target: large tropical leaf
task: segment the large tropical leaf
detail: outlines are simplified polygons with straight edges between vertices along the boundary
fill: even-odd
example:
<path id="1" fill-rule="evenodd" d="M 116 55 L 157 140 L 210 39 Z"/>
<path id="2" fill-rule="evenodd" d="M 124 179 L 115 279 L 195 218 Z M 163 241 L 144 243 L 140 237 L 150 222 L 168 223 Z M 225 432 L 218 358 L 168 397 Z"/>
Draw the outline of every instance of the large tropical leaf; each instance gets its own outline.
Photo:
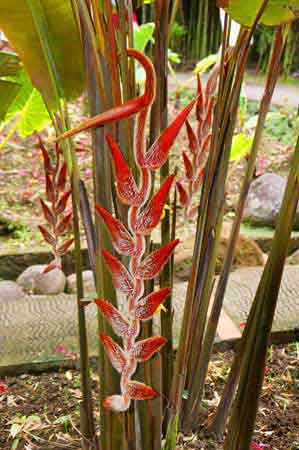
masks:
<path id="1" fill-rule="evenodd" d="M 49 69 L 49 62 L 56 69 L 55 77 L 59 82 L 60 95 L 66 98 L 74 97 L 80 94 L 83 88 L 84 77 L 83 72 L 83 63 L 81 43 L 70 0 L 0 0 L 0 29 L 4 32 L 10 43 L 19 55 L 27 70 L 35 87 L 41 92 L 49 106 L 55 106 L 56 97 L 51 80 Z M 50 58 L 46 58 L 47 53 Z"/>
<path id="2" fill-rule="evenodd" d="M 299 11 L 299 0 L 269 0 L 268 6 L 262 17 L 261 22 L 266 25 L 273 26 L 283 23 L 290 22 L 298 17 Z M 248 1 L 240 0 L 218 0 L 218 5 L 226 10 L 233 19 L 244 26 L 250 26 L 253 24 L 259 10 L 263 4 L 263 0 L 252 0 Z"/>
<path id="3" fill-rule="evenodd" d="M 0 76 L 12 76 L 17 74 L 21 68 L 21 64 L 20 60 L 18 56 L 12 53 L 1 51 L 0 54 Z"/>
<path id="4" fill-rule="evenodd" d="M 16 79 L 18 80 L 20 87 L 14 100 L 11 104 L 5 117 L 5 121 L 9 121 L 13 119 L 17 121 L 17 129 L 20 135 L 24 137 L 31 134 L 35 131 L 40 131 L 50 120 L 50 118 L 42 97 L 40 93 L 34 87 L 25 71 L 23 70 Z M 1 103 L 2 101 L 2 95 L 1 98 Z"/>
<path id="5" fill-rule="evenodd" d="M 19 90 L 20 92 L 21 86 L 20 85 L 14 82 L 5 80 L 0 80 L 0 121 L 3 121 L 9 108 L 15 99 L 18 94 Z"/>

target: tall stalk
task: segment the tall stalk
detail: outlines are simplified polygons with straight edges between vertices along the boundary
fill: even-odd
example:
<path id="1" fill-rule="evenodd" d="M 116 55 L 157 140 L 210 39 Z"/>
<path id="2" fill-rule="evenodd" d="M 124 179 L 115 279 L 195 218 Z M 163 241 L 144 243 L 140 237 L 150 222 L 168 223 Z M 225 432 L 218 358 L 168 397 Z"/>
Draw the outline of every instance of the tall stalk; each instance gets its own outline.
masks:
<path id="1" fill-rule="evenodd" d="M 92 117 L 109 107 L 109 97 L 106 90 L 110 83 L 107 67 L 104 60 L 105 49 L 102 45 L 104 33 L 103 24 L 104 18 L 97 5 L 93 2 L 94 9 L 90 10 L 89 5 L 85 0 L 75 0 L 78 8 L 84 44 L 85 60 L 90 113 Z M 94 202 L 102 205 L 108 210 L 112 210 L 111 195 L 111 168 L 108 153 L 105 147 L 104 129 L 92 130 L 92 147 L 94 174 Z M 96 246 L 96 288 L 99 297 L 108 297 L 113 304 L 117 306 L 116 294 L 110 279 L 110 275 L 100 251 L 103 247 L 112 249 L 109 234 L 97 214 L 95 218 L 96 235 L 97 239 Z M 118 418 L 109 411 L 102 409 L 100 421 L 101 433 L 100 437 L 102 450 L 112 450 L 122 445 L 122 425 Z M 100 388 L 100 401 L 103 402 L 105 397 L 114 391 L 119 383 L 119 375 L 113 371 L 105 354 L 100 347 L 99 354 Z M 99 329 L 101 333 L 107 331 L 107 325 L 99 313 Z M 118 92 L 115 88 L 114 92 L 117 98 Z"/>
<path id="2" fill-rule="evenodd" d="M 244 336 L 246 337 L 244 354 L 242 359 L 239 385 L 229 424 L 227 438 L 224 446 L 225 450 L 250 450 L 258 407 L 259 397 L 261 392 L 264 376 L 268 344 L 278 297 L 289 241 L 293 225 L 299 198 L 299 185 L 298 181 L 299 165 L 299 136 L 291 164 L 290 171 L 270 254 L 265 267 L 252 307 L 251 320 L 247 324 L 248 331 Z"/>
<path id="3" fill-rule="evenodd" d="M 197 398 L 199 405 L 202 399 L 204 385 L 211 353 L 215 337 L 225 293 L 229 274 L 231 269 L 245 205 L 246 200 L 254 172 L 255 164 L 264 126 L 276 83 L 280 74 L 281 62 L 281 58 L 284 46 L 284 42 L 281 28 L 279 28 L 273 45 L 264 94 L 261 103 L 258 121 L 252 146 L 247 162 L 247 166 L 240 195 L 235 217 L 225 257 L 216 290 L 212 309 L 208 323 L 202 352 L 200 356 L 198 378 L 198 394 Z M 223 396 L 214 417 L 208 427 L 209 431 L 218 435 L 223 433 L 232 397 L 231 379 L 236 380 L 235 369 L 232 368 L 232 377 L 228 383 L 229 399 L 227 396 Z"/>

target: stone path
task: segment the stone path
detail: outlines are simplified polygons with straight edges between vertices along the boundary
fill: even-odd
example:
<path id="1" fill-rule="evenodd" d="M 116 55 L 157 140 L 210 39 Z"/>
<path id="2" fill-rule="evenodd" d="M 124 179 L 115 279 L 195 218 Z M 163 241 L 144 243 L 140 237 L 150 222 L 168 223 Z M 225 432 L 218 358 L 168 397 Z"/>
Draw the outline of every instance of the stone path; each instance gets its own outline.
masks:
<path id="1" fill-rule="evenodd" d="M 294 85 L 290 84 L 285 84 L 279 83 L 276 87 L 273 95 L 272 104 L 279 106 L 287 105 L 293 107 L 297 108 L 299 101 L 299 86 Z M 263 95 L 264 87 L 261 82 L 256 82 L 251 79 L 250 80 L 246 80 L 244 89 L 249 100 L 260 101 Z M 191 72 L 186 72 L 184 73 L 178 73 L 177 76 L 178 82 L 180 86 L 188 81 L 188 87 L 196 90 L 196 81 L 195 77 L 189 84 L 189 80 L 195 75 Z M 170 89 L 174 90 L 176 84 L 174 79 L 170 76 L 169 81 Z"/>
<path id="2" fill-rule="evenodd" d="M 0 311 L 1 328 L 0 335 L 0 367 L 30 362 L 43 362 L 64 356 L 53 352 L 59 345 L 65 347 L 69 352 L 77 351 L 76 304 L 75 296 L 62 294 L 57 296 L 34 296 L 13 302 L 0 302 Z M 239 269 L 231 274 L 225 299 L 223 311 L 218 329 L 217 341 L 240 338 L 242 329 L 241 323 L 245 321 L 262 272 L 262 267 Z M 299 327 L 299 266 L 286 266 L 283 279 L 273 331 L 288 331 Z M 174 285 L 174 337 L 177 344 L 185 297 L 186 289 L 186 282 Z M 92 305 L 87 308 L 88 331 L 92 354 L 96 352 L 98 343 L 97 332 L 97 309 Z"/>

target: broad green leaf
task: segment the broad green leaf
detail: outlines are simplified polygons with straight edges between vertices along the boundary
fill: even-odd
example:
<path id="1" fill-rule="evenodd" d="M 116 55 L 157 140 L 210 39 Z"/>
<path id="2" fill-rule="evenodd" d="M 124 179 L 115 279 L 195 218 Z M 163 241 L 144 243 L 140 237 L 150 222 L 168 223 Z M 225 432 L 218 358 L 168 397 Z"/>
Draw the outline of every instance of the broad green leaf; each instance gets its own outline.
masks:
<path id="1" fill-rule="evenodd" d="M 8 110 L 18 94 L 21 88 L 21 85 L 17 83 L 10 81 L 4 80 L 0 80 L 0 121 L 4 120 Z"/>
<path id="2" fill-rule="evenodd" d="M 77 96 L 82 92 L 84 84 L 82 47 L 70 0 L 0 0 L 0 27 L 21 59 L 28 72 L 35 87 L 41 92 L 49 106 L 54 107 L 56 98 L 51 80 L 46 58 L 41 43 L 41 36 L 46 37 L 48 47 L 59 81 L 62 96 L 68 99 Z M 37 15 L 38 20 L 43 22 L 43 29 L 37 29 L 30 8 L 33 8 Z"/>
<path id="3" fill-rule="evenodd" d="M 21 88 L 15 99 L 11 105 L 5 118 L 6 122 L 15 118 L 17 122 L 17 129 L 20 135 L 24 137 L 31 134 L 35 131 L 40 131 L 50 120 L 50 118 L 41 94 L 34 87 L 24 69 L 20 74 L 19 79 L 21 86 Z"/>
<path id="4" fill-rule="evenodd" d="M 0 52 L 0 77 L 5 76 L 12 76 L 17 74 L 21 68 L 21 65 L 20 60 L 18 56 L 14 54 L 6 52 Z"/>
<path id="5" fill-rule="evenodd" d="M 210 67 L 216 63 L 219 57 L 219 55 L 217 54 L 213 54 L 204 58 L 197 63 L 195 68 L 193 71 L 195 74 L 200 73 L 202 73 L 209 69 Z"/>
<path id="6" fill-rule="evenodd" d="M 247 155 L 250 150 L 251 146 L 252 146 L 253 138 L 249 137 L 244 133 L 240 133 L 236 135 L 235 135 L 233 139 L 231 151 L 230 156 L 230 160 L 233 161 L 237 161 L 241 159 Z"/>
<path id="7" fill-rule="evenodd" d="M 269 0 L 268 5 L 261 19 L 261 23 L 271 26 L 289 22 L 295 20 L 299 12 L 299 0 Z M 252 0 L 248 1 L 240 0 L 218 0 L 218 5 L 226 10 L 232 19 L 245 26 L 251 26 L 254 22 L 255 18 L 263 3 L 263 0 Z"/>
<path id="8" fill-rule="evenodd" d="M 136 49 L 143 52 L 150 41 L 153 41 L 153 36 L 155 25 L 155 24 L 151 22 L 138 26 L 134 25 L 134 45 Z"/>

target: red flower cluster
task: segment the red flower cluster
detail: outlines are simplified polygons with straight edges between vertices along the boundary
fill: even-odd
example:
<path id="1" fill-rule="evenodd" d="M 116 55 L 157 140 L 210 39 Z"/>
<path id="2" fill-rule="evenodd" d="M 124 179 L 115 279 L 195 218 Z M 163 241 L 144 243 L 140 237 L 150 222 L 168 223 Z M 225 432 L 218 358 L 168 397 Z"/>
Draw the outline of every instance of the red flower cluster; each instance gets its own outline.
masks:
<path id="1" fill-rule="evenodd" d="M 42 152 L 44 166 L 46 186 L 46 202 L 41 197 L 40 202 L 47 226 L 42 225 L 38 226 L 45 241 L 52 247 L 52 251 L 55 259 L 45 268 L 45 273 L 57 267 L 61 268 L 61 258 L 73 243 L 73 239 L 64 240 L 62 237 L 69 228 L 71 224 L 73 215 L 67 208 L 69 199 L 71 195 L 71 190 L 66 190 L 67 178 L 67 170 L 66 163 L 61 161 L 62 157 L 62 153 L 59 146 L 56 144 L 56 160 L 54 165 L 51 160 L 50 155 L 39 137 L 39 145 Z"/>
<path id="2" fill-rule="evenodd" d="M 136 113 L 135 159 L 139 172 L 139 185 L 135 180 L 132 172 L 121 152 L 117 142 L 109 135 L 105 136 L 115 169 L 117 195 L 122 202 L 129 206 L 128 217 L 128 228 L 100 205 L 95 206 L 109 232 L 115 249 L 118 253 L 129 257 L 128 268 L 115 256 L 105 250 L 101 252 L 110 271 L 115 288 L 126 295 L 128 304 L 126 317 L 105 299 L 99 299 L 95 301 L 102 314 L 112 327 L 116 335 L 123 340 L 123 349 L 111 337 L 103 334 L 100 337 L 112 365 L 121 375 L 121 394 L 107 397 L 104 406 L 115 411 L 124 411 L 128 409 L 132 400 L 152 399 L 157 393 L 151 387 L 132 379 L 138 363 L 147 360 L 165 344 L 165 337 L 156 336 L 136 342 L 140 329 L 140 322 L 151 318 L 170 292 L 170 288 L 163 288 L 144 297 L 144 280 L 152 279 L 157 276 L 177 245 L 179 240 L 172 241 L 146 256 L 145 251 L 145 239 L 160 222 L 163 209 L 174 180 L 174 174 L 167 177 L 157 192 L 149 199 L 151 188 L 151 170 L 157 170 L 167 161 L 170 149 L 177 135 L 196 101 L 191 102 L 164 131 L 147 152 L 145 148 L 145 128 L 147 116 L 155 95 L 155 74 L 151 61 L 139 51 L 130 49 L 127 54 L 140 62 L 146 73 L 145 93 L 141 96 L 131 100 L 96 117 L 91 119 L 71 133 L 95 126 L 129 117 Z"/>
<path id="3" fill-rule="evenodd" d="M 204 169 L 210 145 L 211 137 L 211 129 L 213 116 L 214 96 L 217 84 L 219 70 L 217 65 L 209 77 L 205 89 L 203 89 L 200 77 L 198 74 L 196 111 L 197 125 L 197 132 L 194 131 L 187 119 L 186 126 L 190 152 L 190 157 L 184 150 L 183 155 L 183 160 L 185 171 L 185 175 L 181 180 L 177 182 L 177 186 L 180 202 L 184 208 L 186 218 L 192 218 L 198 209 L 198 205 L 193 204 L 194 197 L 201 187 L 204 179 L 205 169 Z"/>

